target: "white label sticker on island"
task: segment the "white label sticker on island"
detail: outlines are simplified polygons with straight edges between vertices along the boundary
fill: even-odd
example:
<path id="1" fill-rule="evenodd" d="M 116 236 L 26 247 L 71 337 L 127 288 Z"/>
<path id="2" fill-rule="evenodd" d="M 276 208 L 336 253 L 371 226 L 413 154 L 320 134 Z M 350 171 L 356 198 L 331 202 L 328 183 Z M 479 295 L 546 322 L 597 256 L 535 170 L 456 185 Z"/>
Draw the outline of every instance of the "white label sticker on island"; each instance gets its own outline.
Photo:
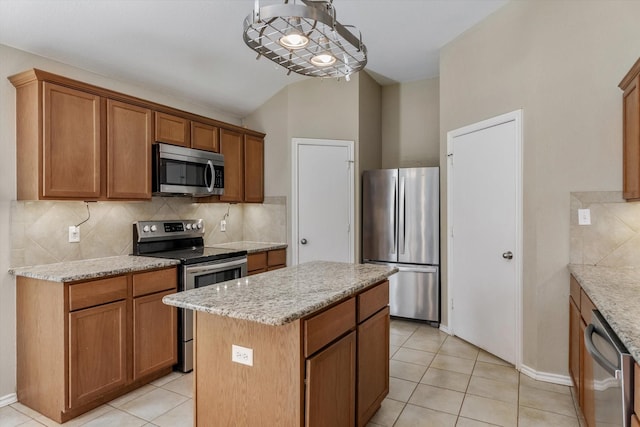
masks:
<path id="1" fill-rule="evenodd" d="M 253 366 L 253 349 L 248 348 L 236 345 L 232 345 L 232 361 L 237 363 L 242 364 L 249 366 Z"/>

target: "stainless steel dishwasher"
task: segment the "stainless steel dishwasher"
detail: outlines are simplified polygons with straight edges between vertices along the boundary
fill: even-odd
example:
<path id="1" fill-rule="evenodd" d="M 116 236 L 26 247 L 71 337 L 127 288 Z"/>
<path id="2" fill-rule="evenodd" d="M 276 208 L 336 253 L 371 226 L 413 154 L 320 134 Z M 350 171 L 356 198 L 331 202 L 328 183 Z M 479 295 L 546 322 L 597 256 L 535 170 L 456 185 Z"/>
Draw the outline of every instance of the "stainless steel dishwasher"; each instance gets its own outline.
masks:
<path id="1" fill-rule="evenodd" d="M 633 360 L 629 353 L 598 310 L 593 310 L 592 320 L 585 330 L 585 344 L 588 352 L 593 360 L 593 376 L 592 383 L 584 385 L 594 389 L 594 397 L 595 427 L 614 426 L 629 427 L 632 410 Z"/>

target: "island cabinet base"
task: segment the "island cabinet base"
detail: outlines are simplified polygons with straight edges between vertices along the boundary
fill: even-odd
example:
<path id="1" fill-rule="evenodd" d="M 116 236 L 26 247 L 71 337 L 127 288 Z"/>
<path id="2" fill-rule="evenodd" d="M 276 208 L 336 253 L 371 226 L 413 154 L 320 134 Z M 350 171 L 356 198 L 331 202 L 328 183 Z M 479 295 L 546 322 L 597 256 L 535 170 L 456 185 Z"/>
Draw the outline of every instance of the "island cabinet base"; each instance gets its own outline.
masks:
<path id="1" fill-rule="evenodd" d="M 194 400 L 195 406 L 194 425 L 200 427 L 215 426 L 342 427 L 364 426 L 379 408 L 389 389 L 389 330 L 388 281 L 382 281 L 358 293 L 292 322 L 279 326 L 272 326 L 246 320 L 240 320 L 199 311 L 195 311 L 195 381 Z M 252 350 L 252 359 L 249 365 L 232 361 L 233 345 Z"/>

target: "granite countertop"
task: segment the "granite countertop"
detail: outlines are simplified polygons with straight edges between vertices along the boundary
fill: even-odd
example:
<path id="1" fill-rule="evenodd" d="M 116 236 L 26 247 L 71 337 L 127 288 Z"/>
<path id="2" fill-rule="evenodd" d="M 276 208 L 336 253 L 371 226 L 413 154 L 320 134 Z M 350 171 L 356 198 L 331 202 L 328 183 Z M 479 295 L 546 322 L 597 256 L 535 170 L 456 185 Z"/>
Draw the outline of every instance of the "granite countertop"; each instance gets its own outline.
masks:
<path id="1" fill-rule="evenodd" d="M 282 325 L 301 318 L 333 303 L 346 298 L 371 285 L 381 281 L 398 271 L 396 268 L 378 265 L 315 261 L 307 263 L 192 290 L 169 295 L 162 298 L 165 304 L 243 320 L 248 320 L 275 326 Z"/>
<path id="2" fill-rule="evenodd" d="M 41 265 L 16 268 L 9 269 L 9 273 L 14 275 L 56 282 L 70 282 L 91 279 L 159 268 L 168 267 L 180 264 L 178 260 L 166 259 L 138 256 L 121 255 L 123 256 L 117 256 L 93 259 L 72 261 Z"/>
<path id="3" fill-rule="evenodd" d="M 640 364 L 640 323 L 637 310 L 640 305 L 640 268 L 621 268 L 603 267 L 588 265 L 569 265 L 569 269 L 600 312 L 633 357 Z"/>
<path id="4" fill-rule="evenodd" d="M 246 250 L 248 254 L 265 251 L 272 250 L 281 249 L 285 249 L 289 246 L 285 243 L 261 242 L 245 241 L 237 241 L 239 242 L 234 242 L 218 244 L 208 245 L 209 247 L 222 248 L 232 249 L 237 250 Z"/>

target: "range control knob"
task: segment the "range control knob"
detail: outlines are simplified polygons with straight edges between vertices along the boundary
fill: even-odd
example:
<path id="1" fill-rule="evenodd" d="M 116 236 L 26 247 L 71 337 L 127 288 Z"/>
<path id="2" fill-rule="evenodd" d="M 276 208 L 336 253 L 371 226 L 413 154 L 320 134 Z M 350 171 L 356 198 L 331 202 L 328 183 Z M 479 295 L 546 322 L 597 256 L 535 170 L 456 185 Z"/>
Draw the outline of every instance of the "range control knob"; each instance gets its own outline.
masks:
<path id="1" fill-rule="evenodd" d="M 151 228 L 151 232 L 153 232 L 157 231 L 157 227 L 156 225 L 152 225 Z"/>
<path id="2" fill-rule="evenodd" d="M 187 223 L 186 225 L 186 229 L 189 230 L 191 230 L 192 227 L 190 223 Z"/>
<path id="3" fill-rule="evenodd" d="M 147 225 L 143 226 L 143 227 L 142 231 L 145 232 L 145 233 L 150 231 L 150 227 Z"/>
<path id="4" fill-rule="evenodd" d="M 202 224 L 200 223 L 197 224 L 197 229 L 202 229 Z"/>

